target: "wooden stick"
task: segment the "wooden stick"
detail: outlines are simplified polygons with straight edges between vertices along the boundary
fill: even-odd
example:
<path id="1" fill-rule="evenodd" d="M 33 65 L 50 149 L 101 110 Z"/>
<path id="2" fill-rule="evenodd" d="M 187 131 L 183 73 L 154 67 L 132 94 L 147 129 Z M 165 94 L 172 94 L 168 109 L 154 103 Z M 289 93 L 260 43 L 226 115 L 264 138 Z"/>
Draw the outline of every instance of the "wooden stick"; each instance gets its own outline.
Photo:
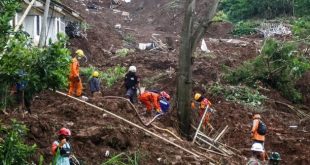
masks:
<path id="1" fill-rule="evenodd" d="M 223 156 L 228 157 L 230 157 L 228 155 L 221 153 L 208 149 L 201 147 L 199 147 L 199 148 L 208 152 L 212 153 Z"/>
<path id="2" fill-rule="evenodd" d="M 192 143 L 194 143 L 196 139 L 201 126 L 203 122 L 204 119 L 205 121 L 205 117 L 208 111 L 207 111 L 209 107 L 209 105 L 208 105 L 205 110 L 203 115 L 197 128 L 196 132 L 192 141 Z"/>
<path id="3" fill-rule="evenodd" d="M 150 131 L 145 128 L 130 121 L 111 112 L 107 110 L 94 105 L 87 102 L 71 96 L 59 91 L 57 91 L 55 92 L 66 97 L 68 97 L 76 101 L 83 103 L 100 111 L 102 111 L 110 115 L 127 123 L 143 131 L 148 133 L 153 136 L 158 138 L 178 148 L 179 148 L 184 151 L 196 157 L 200 157 L 199 155 L 177 144 L 166 139 L 165 138 Z"/>

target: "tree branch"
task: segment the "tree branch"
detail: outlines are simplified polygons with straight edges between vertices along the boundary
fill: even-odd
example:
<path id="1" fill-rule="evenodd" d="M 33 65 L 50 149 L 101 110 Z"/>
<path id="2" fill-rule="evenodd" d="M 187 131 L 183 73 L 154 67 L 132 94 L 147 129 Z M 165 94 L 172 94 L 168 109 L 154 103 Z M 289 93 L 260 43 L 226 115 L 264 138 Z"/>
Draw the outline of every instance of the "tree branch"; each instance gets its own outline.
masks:
<path id="1" fill-rule="evenodd" d="M 204 14 L 202 14 L 206 16 L 200 21 L 200 22 L 198 26 L 194 32 L 191 37 L 192 53 L 196 47 L 196 45 L 200 40 L 205 33 L 211 22 L 211 21 L 215 14 L 217 9 L 218 4 L 220 0 L 210 0 L 210 3 L 209 3 L 206 1 L 205 0 L 206 9 Z"/>

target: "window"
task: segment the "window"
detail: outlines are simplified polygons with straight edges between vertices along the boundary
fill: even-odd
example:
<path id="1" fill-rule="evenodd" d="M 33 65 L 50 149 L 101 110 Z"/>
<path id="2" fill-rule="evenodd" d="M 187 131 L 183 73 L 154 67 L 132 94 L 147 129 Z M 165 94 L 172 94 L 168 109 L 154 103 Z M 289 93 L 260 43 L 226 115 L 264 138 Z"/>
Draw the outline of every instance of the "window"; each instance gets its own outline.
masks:
<path id="1" fill-rule="evenodd" d="M 36 34 L 39 35 L 40 35 L 40 25 L 41 27 L 40 22 L 40 16 L 38 15 L 36 15 Z"/>

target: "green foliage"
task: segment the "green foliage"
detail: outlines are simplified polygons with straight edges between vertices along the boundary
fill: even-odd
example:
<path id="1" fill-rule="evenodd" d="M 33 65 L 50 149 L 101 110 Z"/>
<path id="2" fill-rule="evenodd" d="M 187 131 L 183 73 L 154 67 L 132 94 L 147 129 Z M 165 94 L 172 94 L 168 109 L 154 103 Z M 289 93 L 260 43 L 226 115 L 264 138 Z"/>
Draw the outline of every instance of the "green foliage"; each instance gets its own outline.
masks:
<path id="1" fill-rule="evenodd" d="M 13 18 L 17 10 L 20 8 L 20 3 L 19 5 L 20 0 L 1 0 L 0 3 L 0 52 L 2 52 L 3 51 L 9 37 L 9 35 L 12 31 L 9 21 Z"/>
<path id="2" fill-rule="evenodd" d="M 123 39 L 125 39 L 123 40 L 130 44 L 134 44 L 136 41 L 135 37 L 131 34 L 126 34 Z"/>
<path id="3" fill-rule="evenodd" d="M 294 3 L 295 7 L 295 12 L 297 16 L 310 16 L 310 9 L 309 11 L 310 5 L 310 1 L 308 0 L 297 0 L 293 1 L 296 3 Z"/>
<path id="4" fill-rule="evenodd" d="M 81 66 L 80 71 L 81 75 L 87 76 L 89 80 L 90 80 L 94 71 L 98 71 L 99 73 L 99 80 L 103 80 L 108 87 L 109 87 L 113 86 L 116 81 L 123 77 L 126 72 L 126 68 L 119 65 L 117 65 L 117 66 L 109 68 L 105 71 L 99 71 L 96 67 L 92 66 L 84 68 L 82 67 Z"/>
<path id="5" fill-rule="evenodd" d="M 31 146 L 25 144 L 23 139 L 27 133 L 27 129 L 26 126 L 20 123 L 15 120 L 12 120 L 12 125 L 9 127 L 5 127 L 5 126 L 1 124 L 0 127 L 1 136 L 3 139 L 0 143 L 0 158 L 1 164 L 6 165 L 25 165 L 30 164 L 29 162 L 30 158 L 34 153 L 36 148 L 35 144 Z"/>
<path id="6" fill-rule="evenodd" d="M 293 27 L 292 29 L 294 36 L 300 39 L 306 39 L 306 38 L 310 39 L 309 37 L 310 35 L 310 17 L 305 17 L 303 18 L 299 18 L 293 22 Z"/>
<path id="7" fill-rule="evenodd" d="M 132 49 L 122 48 L 124 49 L 117 49 L 116 51 L 116 55 L 120 56 L 121 57 L 126 57 L 129 53 L 133 53 L 135 51 Z"/>
<path id="8" fill-rule="evenodd" d="M 59 34 L 58 37 L 58 42 L 52 44 L 47 48 L 42 48 L 32 47 L 29 43 L 30 39 L 25 36 L 25 35 L 21 33 L 16 35 L 12 38 L 10 43 L 7 47 L 7 51 L 0 60 L 0 86 L 9 85 L 10 89 L 16 82 L 24 81 L 28 83 L 25 89 L 25 93 L 31 97 L 36 93 L 48 88 L 54 88 L 52 89 L 61 88 L 67 86 L 67 80 L 69 72 L 70 56 L 70 52 L 65 46 L 67 39 L 63 35 Z M 25 76 L 20 76 L 21 71 L 25 72 Z"/>
<path id="9" fill-rule="evenodd" d="M 222 10 L 227 14 L 230 20 L 235 21 L 239 21 L 245 19 L 256 18 L 260 18 L 269 19 L 281 16 L 291 16 L 293 13 L 293 5 L 294 7 L 293 1 L 289 0 L 271 0 L 273 1 L 267 0 L 254 1 L 252 0 L 222 0 L 219 7 L 221 11 Z"/>
<path id="10" fill-rule="evenodd" d="M 301 77 L 303 73 L 310 69 L 310 61 L 304 55 L 302 51 L 298 51 L 296 44 L 291 42 L 279 42 L 272 39 L 266 40 L 262 49 L 262 53 L 256 59 L 246 62 L 238 68 L 230 72 L 226 79 L 233 84 L 244 83 L 248 85 L 253 86 L 258 82 L 262 82 L 271 86 L 281 91 L 283 95 L 292 101 L 297 102 L 302 101 L 301 95 L 295 88 L 295 82 Z"/>
<path id="11" fill-rule="evenodd" d="M 142 158 L 140 153 L 139 152 L 135 152 L 133 155 L 129 155 L 124 153 L 121 153 L 115 156 L 114 156 L 105 162 L 100 165 L 139 165 L 141 158 Z"/>
<path id="12" fill-rule="evenodd" d="M 210 93 L 216 96 L 222 96 L 228 101 L 237 102 L 235 103 L 246 105 L 252 107 L 256 107 L 261 106 L 263 102 L 266 98 L 265 96 L 260 94 L 257 90 L 249 88 L 250 87 L 244 86 L 233 86 L 223 85 L 218 83 L 214 83 L 207 89 L 209 94 Z"/>
<path id="13" fill-rule="evenodd" d="M 259 25 L 259 23 L 254 21 L 241 21 L 236 24 L 235 23 L 234 29 L 232 33 L 235 35 L 240 36 L 245 35 L 249 35 L 255 33 L 256 33 L 256 29 Z"/>
<path id="14" fill-rule="evenodd" d="M 226 15 L 223 11 L 218 11 L 214 17 L 213 17 L 212 21 L 220 22 L 221 21 L 227 21 L 228 19 L 227 13 Z"/>
<path id="15" fill-rule="evenodd" d="M 105 82 L 108 87 L 109 87 L 113 86 L 116 81 L 123 77 L 126 72 L 126 68 L 124 67 L 122 67 L 118 65 L 117 66 L 110 68 L 109 68 L 102 74 L 102 78 Z"/>

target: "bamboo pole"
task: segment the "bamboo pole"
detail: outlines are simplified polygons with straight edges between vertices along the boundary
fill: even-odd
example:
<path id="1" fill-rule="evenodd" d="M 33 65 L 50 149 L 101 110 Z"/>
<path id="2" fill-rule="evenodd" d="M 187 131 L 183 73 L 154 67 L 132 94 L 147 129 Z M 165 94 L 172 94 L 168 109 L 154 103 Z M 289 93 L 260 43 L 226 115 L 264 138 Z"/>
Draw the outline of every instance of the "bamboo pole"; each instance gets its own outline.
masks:
<path id="1" fill-rule="evenodd" d="M 209 105 L 208 105 L 205 110 L 203 115 L 198 126 L 194 137 L 192 141 L 192 143 L 194 143 L 196 139 L 201 126 L 206 115 L 208 111 Z"/>
<path id="2" fill-rule="evenodd" d="M 130 121 L 111 112 L 107 110 L 94 105 L 87 102 L 74 97 L 66 94 L 62 92 L 58 91 L 56 91 L 56 93 L 80 102 L 85 104 L 96 109 L 100 111 L 102 111 L 110 115 L 127 123 L 143 131 L 148 133 L 153 136 L 158 138 L 178 148 L 179 148 L 184 151 L 194 156 L 199 158 L 200 156 L 197 154 L 177 144 L 166 139 L 165 138 L 150 131 L 145 128 Z"/>
<path id="3" fill-rule="evenodd" d="M 14 32 L 18 31 L 25 18 L 29 12 L 33 5 L 36 0 L 32 0 L 29 4 L 27 8 L 21 18 L 16 26 L 15 25 Z"/>
<path id="4" fill-rule="evenodd" d="M 29 12 L 33 5 L 36 0 L 32 0 L 29 4 L 21 18 L 15 27 L 13 32 L 17 32 L 19 29 L 25 18 Z M 10 43 L 13 36 L 14 35 L 10 35 L 10 36 L 5 46 L 4 50 L 0 55 L 0 60 L 1 60 L 3 56 L 6 52 L 7 51 L 7 47 Z"/>

